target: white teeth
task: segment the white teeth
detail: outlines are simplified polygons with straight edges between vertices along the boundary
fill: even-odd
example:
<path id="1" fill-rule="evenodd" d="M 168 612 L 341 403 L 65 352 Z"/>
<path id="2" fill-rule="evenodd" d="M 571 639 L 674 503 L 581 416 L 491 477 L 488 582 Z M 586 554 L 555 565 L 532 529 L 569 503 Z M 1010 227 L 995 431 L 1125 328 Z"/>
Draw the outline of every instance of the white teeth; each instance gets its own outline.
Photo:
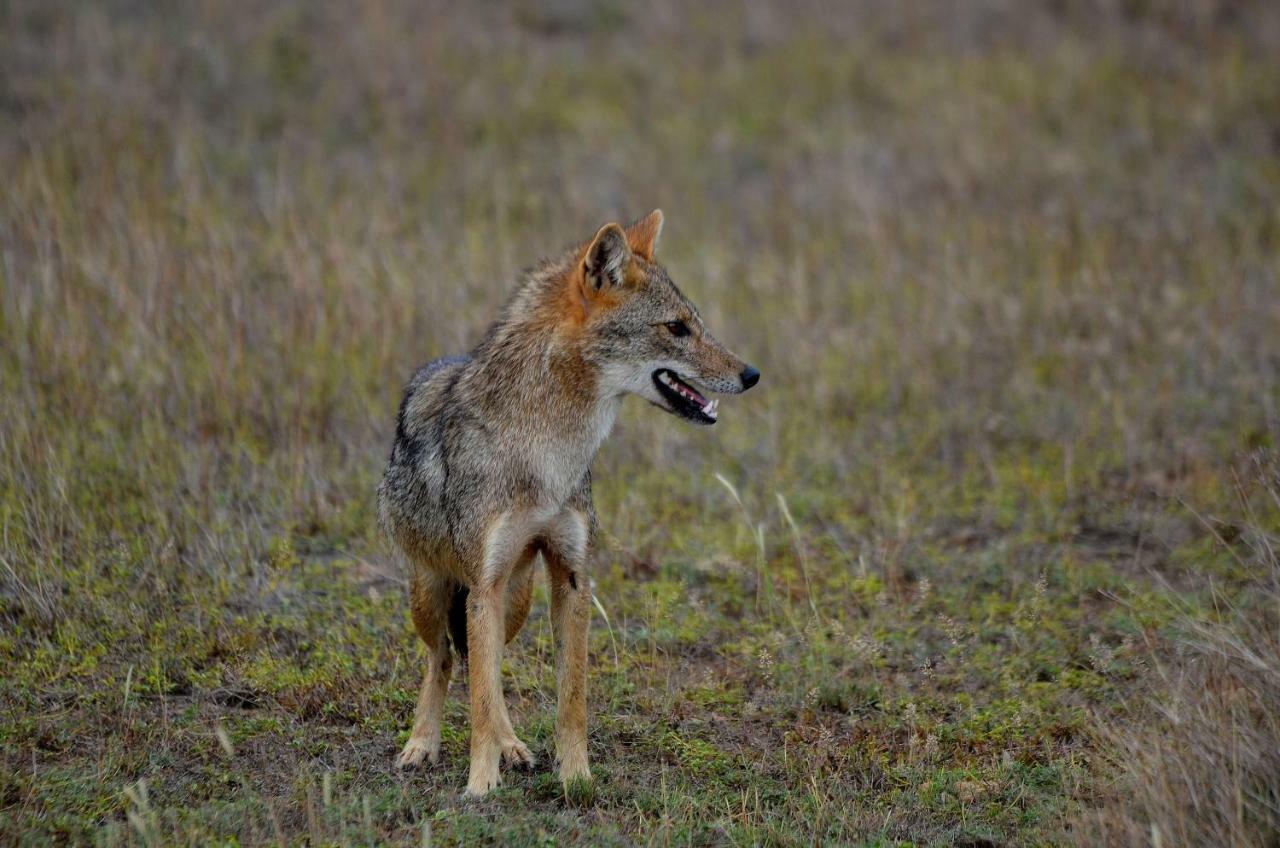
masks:
<path id="1" fill-rule="evenodd" d="M 684 398 L 695 402 L 701 397 L 698 393 L 667 371 L 661 371 L 657 376 L 658 380 Z M 703 414 L 714 419 L 718 413 L 719 399 L 706 400 L 700 409 Z"/>

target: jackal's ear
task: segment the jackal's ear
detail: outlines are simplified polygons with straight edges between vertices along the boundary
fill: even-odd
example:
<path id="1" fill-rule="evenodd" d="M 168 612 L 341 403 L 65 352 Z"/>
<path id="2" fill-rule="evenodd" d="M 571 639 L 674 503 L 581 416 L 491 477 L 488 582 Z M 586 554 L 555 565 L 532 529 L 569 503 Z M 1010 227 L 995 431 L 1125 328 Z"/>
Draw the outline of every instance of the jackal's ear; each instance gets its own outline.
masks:
<path id="1" fill-rule="evenodd" d="M 647 261 L 653 261 L 657 243 L 662 232 L 664 217 L 661 209 L 655 209 L 646 216 L 629 225 L 626 229 L 629 246 L 634 253 Z"/>
<path id="2" fill-rule="evenodd" d="M 598 293 L 609 287 L 621 286 L 625 278 L 626 269 L 632 254 L 626 235 L 621 227 L 615 223 L 610 223 L 601 228 L 597 233 L 586 252 L 583 264 L 583 272 L 587 290 L 591 293 Z"/>

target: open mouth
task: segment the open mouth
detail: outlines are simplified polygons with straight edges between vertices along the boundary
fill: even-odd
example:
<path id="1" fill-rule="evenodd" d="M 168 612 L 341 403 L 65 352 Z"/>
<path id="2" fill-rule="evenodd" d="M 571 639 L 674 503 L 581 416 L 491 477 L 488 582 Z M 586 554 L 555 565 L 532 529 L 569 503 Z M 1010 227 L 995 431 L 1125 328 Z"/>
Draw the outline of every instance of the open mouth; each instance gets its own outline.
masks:
<path id="1" fill-rule="evenodd" d="M 717 422 L 718 400 L 709 400 L 672 371 L 665 369 L 659 369 L 653 373 L 653 380 L 663 398 L 669 403 L 672 412 L 695 422 L 709 425 Z"/>

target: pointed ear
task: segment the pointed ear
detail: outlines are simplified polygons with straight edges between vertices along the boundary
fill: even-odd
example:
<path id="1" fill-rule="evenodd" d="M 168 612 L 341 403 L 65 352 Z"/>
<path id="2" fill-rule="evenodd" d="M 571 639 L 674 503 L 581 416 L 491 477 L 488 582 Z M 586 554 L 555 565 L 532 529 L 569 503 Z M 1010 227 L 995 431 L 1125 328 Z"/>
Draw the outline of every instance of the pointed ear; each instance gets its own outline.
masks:
<path id="1" fill-rule="evenodd" d="M 621 286 L 624 282 L 626 269 L 631 257 L 631 252 L 626 235 L 621 227 L 615 223 L 610 223 L 601 228 L 595 236 L 587 250 L 583 262 L 583 270 L 585 286 L 589 294 L 598 294 L 607 288 Z"/>
<path id="2" fill-rule="evenodd" d="M 647 261 L 653 261 L 656 246 L 662 231 L 664 220 L 663 212 L 659 209 L 655 209 L 651 213 L 628 226 L 626 232 L 629 245 L 632 251 Z"/>

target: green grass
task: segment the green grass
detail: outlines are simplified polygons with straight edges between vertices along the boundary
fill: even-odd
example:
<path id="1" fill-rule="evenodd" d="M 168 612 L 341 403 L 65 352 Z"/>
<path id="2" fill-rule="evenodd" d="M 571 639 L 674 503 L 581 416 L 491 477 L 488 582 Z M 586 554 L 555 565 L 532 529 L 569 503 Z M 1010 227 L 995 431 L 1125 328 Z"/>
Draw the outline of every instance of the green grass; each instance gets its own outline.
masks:
<path id="1" fill-rule="evenodd" d="M 423 12 L 413 4 L 288 3 L 247 11 L 210 5 L 143 11 L 20 0 L 0 8 L 0 761 L 0 842 L 41 843 L 1009 845 L 1146 838 L 1160 805 L 1138 792 L 1130 752 L 1176 736 L 1152 704 L 1190 703 L 1182 680 L 1207 632 L 1253 639 L 1274 621 L 1274 596 L 1280 344 L 1280 67 L 1274 62 L 1277 14 L 1261 6 L 1212 18 L 1136 5 L 1087 14 L 1023 3 L 1014 14 L 966 7 L 638 11 L 614 2 Z M 525 265 L 612 220 L 633 218 L 658 205 L 668 216 L 660 256 L 720 337 L 765 372 L 760 389 L 726 403 L 718 427 L 697 430 L 632 401 L 594 468 L 604 542 L 595 559 L 590 685 L 592 784 L 562 788 L 551 770 L 555 665 L 544 591 L 503 665 L 513 722 L 540 762 L 480 803 L 463 803 L 468 739 L 464 674 L 450 690 L 441 766 L 400 774 L 391 764 L 408 731 L 423 656 L 407 615 L 403 567 L 375 526 L 374 499 L 402 383 L 421 361 L 473 345 Z M 1236 778 L 1260 799 L 1275 786 Z"/>

